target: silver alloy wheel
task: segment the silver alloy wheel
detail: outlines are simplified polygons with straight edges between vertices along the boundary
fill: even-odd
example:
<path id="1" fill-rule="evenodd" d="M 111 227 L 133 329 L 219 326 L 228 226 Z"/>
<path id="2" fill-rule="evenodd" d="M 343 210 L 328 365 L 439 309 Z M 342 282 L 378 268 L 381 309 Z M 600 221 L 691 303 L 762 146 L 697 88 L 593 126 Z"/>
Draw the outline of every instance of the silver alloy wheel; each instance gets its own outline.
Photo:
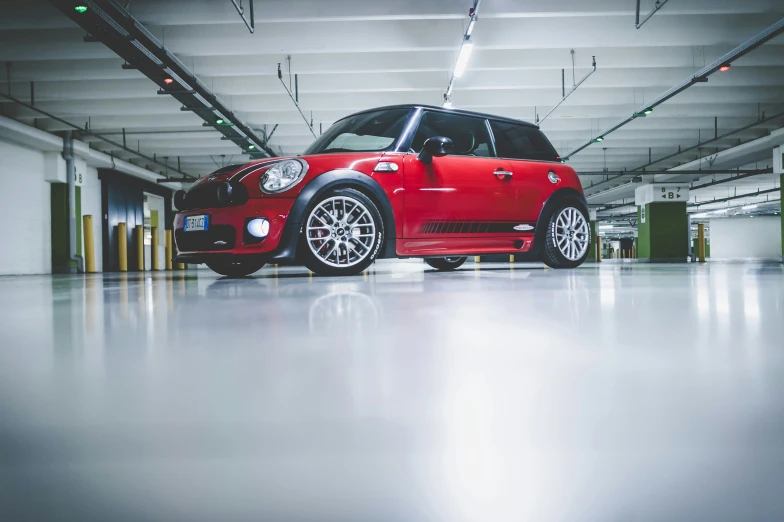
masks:
<path id="1" fill-rule="evenodd" d="M 564 256 L 571 261 L 577 261 L 582 258 L 588 249 L 590 240 L 590 232 L 588 224 L 585 218 L 581 212 L 575 208 L 571 207 L 567 207 L 560 212 L 553 224 L 554 229 L 553 240 L 554 244 Z"/>
<path id="2" fill-rule="evenodd" d="M 311 211 L 306 222 L 306 239 L 311 252 L 322 262 L 330 266 L 342 268 L 352 266 L 361 262 L 371 254 L 376 235 L 376 227 L 372 216 L 366 207 L 356 199 L 345 196 L 335 196 L 322 201 Z"/>

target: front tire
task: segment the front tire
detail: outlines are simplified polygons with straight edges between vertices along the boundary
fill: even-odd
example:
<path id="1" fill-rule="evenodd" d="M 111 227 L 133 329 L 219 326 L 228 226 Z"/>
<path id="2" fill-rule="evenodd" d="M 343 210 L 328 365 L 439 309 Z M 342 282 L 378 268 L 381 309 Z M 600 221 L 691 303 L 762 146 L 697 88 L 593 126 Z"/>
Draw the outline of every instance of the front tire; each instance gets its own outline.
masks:
<path id="1" fill-rule="evenodd" d="M 243 277 L 250 275 L 261 269 L 266 262 L 250 259 L 248 260 L 223 260 L 207 262 L 208 267 L 215 272 L 221 275 L 234 278 Z"/>
<path id="2" fill-rule="evenodd" d="M 556 209 L 549 218 L 543 252 L 543 260 L 546 265 L 552 268 L 574 268 L 582 264 L 588 256 L 591 240 L 591 235 L 588 216 L 582 208 L 571 203 L 567 202 Z"/>
<path id="3" fill-rule="evenodd" d="M 349 188 L 340 188 L 329 191 L 315 202 L 308 214 L 303 226 L 301 251 L 303 252 L 304 264 L 316 274 L 330 276 L 355 275 L 365 270 L 375 261 L 381 250 L 385 236 L 384 225 L 381 215 L 373 201 L 360 191 Z"/>
<path id="4" fill-rule="evenodd" d="M 467 259 L 467 257 L 445 257 L 443 258 L 425 258 L 424 261 L 433 268 L 440 271 L 450 271 L 459 268 Z"/>

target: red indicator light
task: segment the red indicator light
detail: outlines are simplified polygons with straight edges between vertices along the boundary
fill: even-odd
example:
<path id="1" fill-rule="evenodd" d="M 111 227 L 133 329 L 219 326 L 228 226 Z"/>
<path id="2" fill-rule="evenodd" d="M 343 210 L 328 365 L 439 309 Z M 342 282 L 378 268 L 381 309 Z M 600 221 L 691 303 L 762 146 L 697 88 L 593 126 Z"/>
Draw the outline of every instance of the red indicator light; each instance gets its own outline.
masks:
<path id="1" fill-rule="evenodd" d="M 166 78 L 163 80 L 165 84 L 169 85 L 173 83 L 175 81 L 171 78 Z"/>
<path id="2" fill-rule="evenodd" d="M 730 70 L 731 66 L 730 64 L 722 64 L 719 69 L 721 72 L 725 72 Z"/>

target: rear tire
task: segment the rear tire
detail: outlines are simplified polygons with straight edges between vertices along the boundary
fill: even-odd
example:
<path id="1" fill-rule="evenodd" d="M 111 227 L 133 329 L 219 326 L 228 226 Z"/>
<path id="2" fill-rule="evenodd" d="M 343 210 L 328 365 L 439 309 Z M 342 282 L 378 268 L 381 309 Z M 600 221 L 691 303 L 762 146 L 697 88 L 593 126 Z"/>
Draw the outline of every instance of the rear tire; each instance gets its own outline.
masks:
<path id="1" fill-rule="evenodd" d="M 433 268 L 440 271 L 450 271 L 459 268 L 467 259 L 467 257 L 445 257 L 443 258 L 425 258 L 424 261 Z"/>
<path id="2" fill-rule="evenodd" d="M 206 263 L 209 268 L 215 272 L 221 275 L 234 278 L 243 277 L 250 275 L 256 272 L 264 266 L 265 262 L 253 259 L 248 260 L 212 261 Z"/>
<path id="3" fill-rule="evenodd" d="M 588 256 L 592 238 L 590 228 L 588 215 L 584 209 L 570 202 L 565 202 L 557 208 L 549 217 L 543 251 L 543 260 L 546 265 L 552 268 L 575 268 L 582 264 Z"/>

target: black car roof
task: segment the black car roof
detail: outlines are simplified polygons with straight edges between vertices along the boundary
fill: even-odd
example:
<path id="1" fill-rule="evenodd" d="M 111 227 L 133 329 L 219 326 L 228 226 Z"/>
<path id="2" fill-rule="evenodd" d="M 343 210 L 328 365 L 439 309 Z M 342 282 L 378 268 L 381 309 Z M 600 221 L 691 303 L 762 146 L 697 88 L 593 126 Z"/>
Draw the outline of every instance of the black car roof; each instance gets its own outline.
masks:
<path id="1" fill-rule="evenodd" d="M 359 114 L 384 110 L 421 108 L 434 111 L 478 117 L 517 124 L 521 124 L 530 127 L 539 129 L 538 125 L 526 121 L 484 113 L 452 108 L 446 108 L 437 106 L 421 104 L 401 104 L 395 105 L 372 108 L 354 113 L 342 119 Z"/>

